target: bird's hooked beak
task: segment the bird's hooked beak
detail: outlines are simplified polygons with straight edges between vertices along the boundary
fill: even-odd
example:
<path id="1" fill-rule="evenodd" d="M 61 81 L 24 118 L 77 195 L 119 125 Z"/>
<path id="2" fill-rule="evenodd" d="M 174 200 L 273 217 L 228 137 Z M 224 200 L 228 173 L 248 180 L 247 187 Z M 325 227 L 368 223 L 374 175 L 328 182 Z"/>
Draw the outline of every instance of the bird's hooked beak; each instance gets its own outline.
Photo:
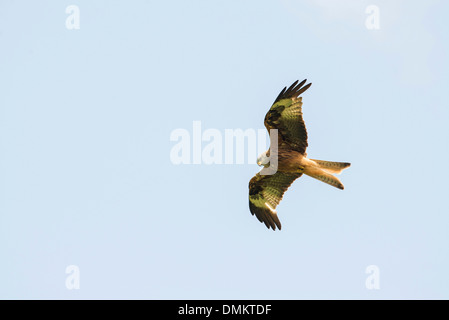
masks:
<path id="1" fill-rule="evenodd" d="M 265 168 L 270 166 L 270 159 L 266 156 L 266 152 L 260 155 L 257 160 L 257 165 L 265 167 Z"/>
<path id="2" fill-rule="evenodd" d="M 264 166 L 262 167 L 268 168 L 270 166 L 270 162 L 269 161 L 268 159 L 264 159 L 264 160 L 259 160 L 257 161 L 257 165 L 261 167 Z M 267 161 L 265 160 L 268 160 L 268 161 Z"/>

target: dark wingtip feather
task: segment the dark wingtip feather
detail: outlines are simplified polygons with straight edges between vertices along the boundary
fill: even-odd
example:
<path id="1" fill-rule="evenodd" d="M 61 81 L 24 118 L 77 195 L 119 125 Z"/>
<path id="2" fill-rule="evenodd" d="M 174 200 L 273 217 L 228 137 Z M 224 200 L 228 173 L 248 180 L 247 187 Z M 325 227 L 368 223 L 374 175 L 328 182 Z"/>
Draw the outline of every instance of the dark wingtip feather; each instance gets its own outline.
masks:
<path id="1" fill-rule="evenodd" d="M 249 203 L 250 207 L 250 211 L 252 215 L 255 215 L 258 220 L 265 225 L 268 229 L 273 229 L 275 232 L 276 228 L 277 227 L 280 231 L 281 229 L 281 224 L 279 219 L 276 214 L 272 214 L 269 212 L 267 212 L 267 209 L 262 209 L 256 206 L 250 201 Z"/>
<path id="2" fill-rule="evenodd" d="M 296 98 L 297 97 L 307 90 L 312 84 L 313 83 L 309 83 L 309 84 L 300 89 L 296 94 Z"/>
<path id="3" fill-rule="evenodd" d="M 276 213 L 271 216 L 274 221 L 275 224 L 280 231 L 281 229 L 281 224 L 279 218 L 278 218 Z M 276 230 L 274 227 L 273 230 Z"/>
<path id="4" fill-rule="evenodd" d="M 280 100 L 281 100 L 281 98 L 284 94 L 287 89 L 287 87 L 284 87 L 283 89 L 279 94 L 275 100 L 273 104 Z"/>
<path id="5" fill-rule="evenodd" d="M 287 92 L 290 92 L 296 85 L 299 81 L 300 80 L 296 80 L 287 90 Z"/>
<path id="6" fill-rule="evenodd" d="M 307 90 L 312 84 L 313 83 L 310 83 L 305 86 L 304 85 L 307 81 L 307 79 L 302 80 L 298 85 L 299 80 L 296 80 L 287 90 L 287 86 L 281 91 L 276 99 L 273 104 L 280 100 L 285 99 L 292 98 L 296 98 Z"/>

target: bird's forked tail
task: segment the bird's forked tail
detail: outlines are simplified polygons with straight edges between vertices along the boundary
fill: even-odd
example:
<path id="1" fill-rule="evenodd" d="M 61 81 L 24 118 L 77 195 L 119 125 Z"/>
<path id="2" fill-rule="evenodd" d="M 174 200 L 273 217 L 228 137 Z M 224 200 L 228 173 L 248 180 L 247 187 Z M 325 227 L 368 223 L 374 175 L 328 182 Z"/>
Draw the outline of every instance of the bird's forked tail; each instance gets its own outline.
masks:
<path id="1" fill-rule="evenodd" d="M 344 187 L 340 180 L 332 174 L 339 174 L 345 169 L 347 168 L 352 164 L 344 162 L 335 162 L 320 160 L 311 159 L 316 165 L 305 168 L 304 173 L 312 177 L 335 187 L 343 190 Z"/>

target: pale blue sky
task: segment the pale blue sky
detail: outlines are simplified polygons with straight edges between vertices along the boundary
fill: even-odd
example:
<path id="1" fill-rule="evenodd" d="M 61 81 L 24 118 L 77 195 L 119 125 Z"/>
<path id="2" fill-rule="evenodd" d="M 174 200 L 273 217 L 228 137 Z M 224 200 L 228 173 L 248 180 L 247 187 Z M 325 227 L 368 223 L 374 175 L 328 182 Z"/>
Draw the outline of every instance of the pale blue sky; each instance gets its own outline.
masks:
<path id="1" fill-rule="evenodd" d="M 447 201 L 449 172 L 445 167 L 449 154 L 448 62 L 447 1 L 332 1 L 328 0 L 230 1 L 1 1 L 0 6 L 0 265 L 0 298 L 51 299 L 133 298 L 144 299 L 342 299 L 449 298 L 449 206 Z M 304 95 L 304 116 L 309 133 L 309 157 L 353 163 L 340 177 L 346 188 L 343 192 L 305 176 L 295 182 L 278 208 L 283 231 L 268 231 L 248 210 L 248 181 L 260 168 L 255 164 L 233 165 L 173 165 L 170 161 L 170 133 L 177 128 L 192 129 L 192 121 L 200 120 L 204 129 L 261 129 L 266 111 L 284 85 L 307 78 L 314 84 Z M 366 6 L 373 4 L 380 8 L 380 31 L 365 28 Z M 66 6 L 77 5 L 80 9 L 80 30 L 66 30 Z M 365 267 L 376 264 L 380 270 L 380 290 L 367 290 Z M 68 290 L 65 286 L 67 265 L 80 267 L 80 290 Z"/>

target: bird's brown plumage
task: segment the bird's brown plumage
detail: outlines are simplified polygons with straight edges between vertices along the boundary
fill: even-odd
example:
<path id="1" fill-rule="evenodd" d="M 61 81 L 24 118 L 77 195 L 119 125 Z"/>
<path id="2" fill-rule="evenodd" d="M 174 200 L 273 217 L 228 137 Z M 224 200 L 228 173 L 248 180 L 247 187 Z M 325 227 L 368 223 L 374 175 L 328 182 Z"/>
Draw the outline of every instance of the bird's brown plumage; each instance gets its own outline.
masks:
<path id="1" fill-rule="evenodd" d="M 254 215 L 269 228 L 276 229 L 281 229 L 281 224 L 277 216 L 275 209 L 283 197 L 284 193 L 294 181 L 302 175 L 302 172 L 295 167 L 298 172 L 292 172 L 284 171 L 290 162 L 290 158 L 300 154 L 304 154 L 308 145 L 307 140 L 307 133 L 302 116 L 302 98 L 298 97 L 312 85 L 310 83 L 304 86 L 306 79 L 298 84 L 299 81 L 294 82 L 289 88 L 285 87 L 279 94 L 265 117 L 264 123 L 267 130 L 278 129 L 278 171 L 272 175 L 262 175 L 258 173 L 251 180 L 249 184 L 249 199 L 250 211 Z M 292 149 L 292 153 L 287 151 Z"/>
<path id="2" fill-rule="evenodd" d="M 302 115 L 302 97 L 299 96 L 306 91 L 312 85 L 310 83 L 304 86 L 307 80 L 303 80 L 299 85 L 297 80 L 288 89 L 285 87 L 278 96 L 265 117 L 264 123 L 269 133 L 271 129 L 277 129 L 280 142 L 285 142 L 289 144 L 291 148 L 303 154 L 304 154 L 308 145 L 307 139 L 308 139 L 306 128 Z"/>
<path id="3" fill-rule="evenodd" d="M 281 223 L 277 216 L 275 209 L 276 207 L 282 199 L 285 192 L 296 179 L 300 177 L 303 173 L 286 173 L 279 171 L 273 175 L 262 175 L 258 173 L 250 180 L 249 187 L 250 207 L 250 211 L 257 217 L 259 221 L 264 223 L 268 228 L 281 229 Z"/>
<path id="4" fill-rule="evenodd" d="M 269 170 L 263 169 L 252 178 L 249 183 L 249 203 L 250 211 L 254 215 L 269 228 L 275 229 L 281 229 L 281 224 L 276 212 L 276 207 L 282 199 L 285 192 L 297 178 L 304 173 L 338 188 L 343 189 L 341 182 L 330 173 L 338 173 L 351 164 L 307 159 L 306 150 L 308 146 L 308 137 L 302 114 L 302 95 L 312 84 L 305 81 L 295 81 L 289 88 L 285 87 L 279 94 L 265 117 L 264 124 L 269 133 L 273 129 L 278 130 L 277 141 L 271 141 L 270 148 L 266 153 L 271 161 L 263 166 L 275 169 L 268 174 Z M 274 155 L 277 159 L 277 166 L 271 164 Z"/>

